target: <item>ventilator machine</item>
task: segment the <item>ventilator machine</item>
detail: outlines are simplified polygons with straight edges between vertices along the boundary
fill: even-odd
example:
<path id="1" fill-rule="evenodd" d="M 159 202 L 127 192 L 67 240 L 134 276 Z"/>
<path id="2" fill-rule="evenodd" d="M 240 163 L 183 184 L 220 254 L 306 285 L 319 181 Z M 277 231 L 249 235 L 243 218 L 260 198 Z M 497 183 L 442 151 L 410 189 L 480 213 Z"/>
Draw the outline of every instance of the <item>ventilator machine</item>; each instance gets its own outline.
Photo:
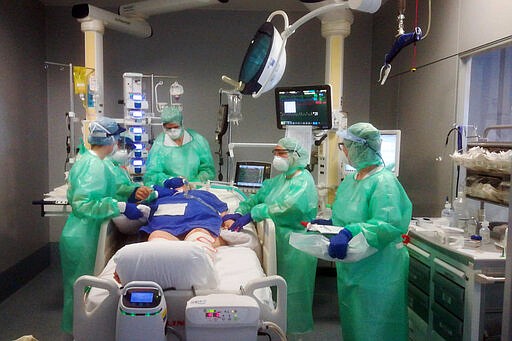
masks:
<path id="1" fill-rule="evenodd" d="M 167 308 L 164 294 L 162 289 L 157 283 L 144 281 L 135 281 L 127 284 L 122 290 L 117 311 L 116 326 L 116 341 L 139 340 L 166 341 Z"/>

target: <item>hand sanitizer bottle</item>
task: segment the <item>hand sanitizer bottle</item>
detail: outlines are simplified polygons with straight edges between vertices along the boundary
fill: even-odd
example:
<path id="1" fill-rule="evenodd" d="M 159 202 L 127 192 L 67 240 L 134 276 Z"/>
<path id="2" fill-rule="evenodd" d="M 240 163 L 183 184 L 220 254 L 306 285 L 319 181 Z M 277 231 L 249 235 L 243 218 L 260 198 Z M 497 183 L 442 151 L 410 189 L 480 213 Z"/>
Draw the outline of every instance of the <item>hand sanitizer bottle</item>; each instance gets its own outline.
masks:
<path id="1" fill-rule="evenodd" d="M 482 238 L 482 244 L 490 244 L 491 242 L 489 224 L 489 222 L 485 220 L 483 220 L 481 224 L 482 228 L 481 226 L 479 233 Z"/>
<path id="2" fill-rule="evenodd" d="M 468 223 L 470 216 L 464 191 L 459 191 L 457 196 L 452 205 L 453 207 L 455 218 L 454 216 L 455 223 L 455 227 L 463 229 L 467 235 Z"/>
<path id="3" fill-rule="evenodd" d="M 454 222 L 454 212 L 448 199 L 448 197 L 446 197 L 444 208 L 441 212 L 442 224 L 448 226 L 452 226 L 453 228 Z"/>

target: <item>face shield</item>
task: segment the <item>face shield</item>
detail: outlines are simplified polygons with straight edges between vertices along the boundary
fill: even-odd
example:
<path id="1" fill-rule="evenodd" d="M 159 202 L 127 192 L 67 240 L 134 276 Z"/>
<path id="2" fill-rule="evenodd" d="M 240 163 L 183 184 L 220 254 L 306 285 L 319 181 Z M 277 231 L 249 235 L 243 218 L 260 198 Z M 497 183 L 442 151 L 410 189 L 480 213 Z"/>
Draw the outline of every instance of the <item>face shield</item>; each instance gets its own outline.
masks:
<path id="1" fill-rule="evenodd" d="M 89 126 L 89 131 L 88 142 L 93 145 L 111 145 L 115 144 L 121 133 L 125 131 L 126 129 L 122 127 L 113 120 L 112 119 L 104 117 L 96 121 L 91 122 Z"/>
<path id="2" fill-rule="evenodd" d="M 348 152 L 348 160 L 350 165 L 359 171 L 362 169 L 372 165 L 379 165 L 383 163 L 380 153 L 381 140 L 379 131 L 369 123 L 358 123 L 351 126 L 348 130 L 340 131 L 336 134 L 343 139 L 342 144 L 345 146 Z"/>

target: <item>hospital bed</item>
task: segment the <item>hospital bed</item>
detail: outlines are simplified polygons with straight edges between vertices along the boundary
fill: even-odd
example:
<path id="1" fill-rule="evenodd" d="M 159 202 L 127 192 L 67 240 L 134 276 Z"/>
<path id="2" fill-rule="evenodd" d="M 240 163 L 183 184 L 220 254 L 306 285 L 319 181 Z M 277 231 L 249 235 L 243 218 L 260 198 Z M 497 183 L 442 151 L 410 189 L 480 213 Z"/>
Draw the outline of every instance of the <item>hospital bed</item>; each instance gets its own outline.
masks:
<path id="1" fill-rule="evenodd" d="M 221 235 L 228 242 L 228 246 L 219 247 L 216 255 L 213 270 L 218 282 L 212 286 L 179 284 L 175 287 L 166 282 L 166 287 L 173 287 L 163 291 L 167 308 L 167 340 L 185 340 L 186 319 L 185 314 L 187 303 L 191 298 L 214 294 L 235 294 L 254 298 L 259 306 L 259 314 L 260 326 L 271 326 L 267 333 L 283 337 L 286 332 L 286 283 L 282 277 L 276 275 L 277 268 L 276 257 L 275 228 L 272 220 L 268 219 L 255 225 L 251 224 L 245 227 L 242 232 L 223 231 Z M 116 319 L 122 288 L 113 278 L 113 273 L 116 266 L 116 259 L 123 250 L 122 245 L 134 242 L 129 230 L 135 231 L 138 226 L 124 226 L 120 229 L 112 219 L 102 225 L 99 239 L 94 276 L 82 276 L 76 282 L 74 288 L 74 322 L 73 333 L 76 341 L 89 340 L 116 340 Z M 233 212 L 244 197 L 243 193 L 231 186 L 208 186 L 203 189 L 215 194 L 228 205 L 229 212 Z M 167 263 L 165 267 L 172 268 L 173 264 Z M 134 246 L 129 244 L 126 248 Z"/>

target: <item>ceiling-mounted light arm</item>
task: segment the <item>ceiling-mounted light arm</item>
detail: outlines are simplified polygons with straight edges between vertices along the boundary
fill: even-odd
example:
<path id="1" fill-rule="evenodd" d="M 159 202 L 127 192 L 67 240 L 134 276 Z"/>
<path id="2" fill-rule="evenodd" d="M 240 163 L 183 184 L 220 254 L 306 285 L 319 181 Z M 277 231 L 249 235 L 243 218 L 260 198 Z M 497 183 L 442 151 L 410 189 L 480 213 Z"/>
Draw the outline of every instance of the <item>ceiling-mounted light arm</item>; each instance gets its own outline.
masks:
<path id="1" fill-rule="evenodd" d="M 147 0 L 119 6 L 119 14 L 128 17 L 139 17 L 146 18 L 152 15 L 179 11 L 207 6 L 218 3 L 225 3 L 229 0 Z"/>
<path id="2" fill-rule="evenodd" d="M 152 30 L 150 25 L 146 21 L 138 19 L 127 18 L 88 4 L 79 4 L 72 7 L 72 16 L 82 23 L 97 20 L 103 23 L 104 26 L 118 31 L 126 33 L 142 38 L 149 38 L 152 34 Z"/>
<path id="3" fill-rule="evenodd" d="M 320 15 L 328 12 L 333 10 L 337 8 L 349 7 L 348 0 L 343 2 L 330 4 L 316 9 L 312 11 L 300 18 L 294 23 L 288 27 L 283 31 L 281 35 L 283 39 L 286 39 L 294 33 L 301 26 L 305 23 L 314 18 Z"/>

